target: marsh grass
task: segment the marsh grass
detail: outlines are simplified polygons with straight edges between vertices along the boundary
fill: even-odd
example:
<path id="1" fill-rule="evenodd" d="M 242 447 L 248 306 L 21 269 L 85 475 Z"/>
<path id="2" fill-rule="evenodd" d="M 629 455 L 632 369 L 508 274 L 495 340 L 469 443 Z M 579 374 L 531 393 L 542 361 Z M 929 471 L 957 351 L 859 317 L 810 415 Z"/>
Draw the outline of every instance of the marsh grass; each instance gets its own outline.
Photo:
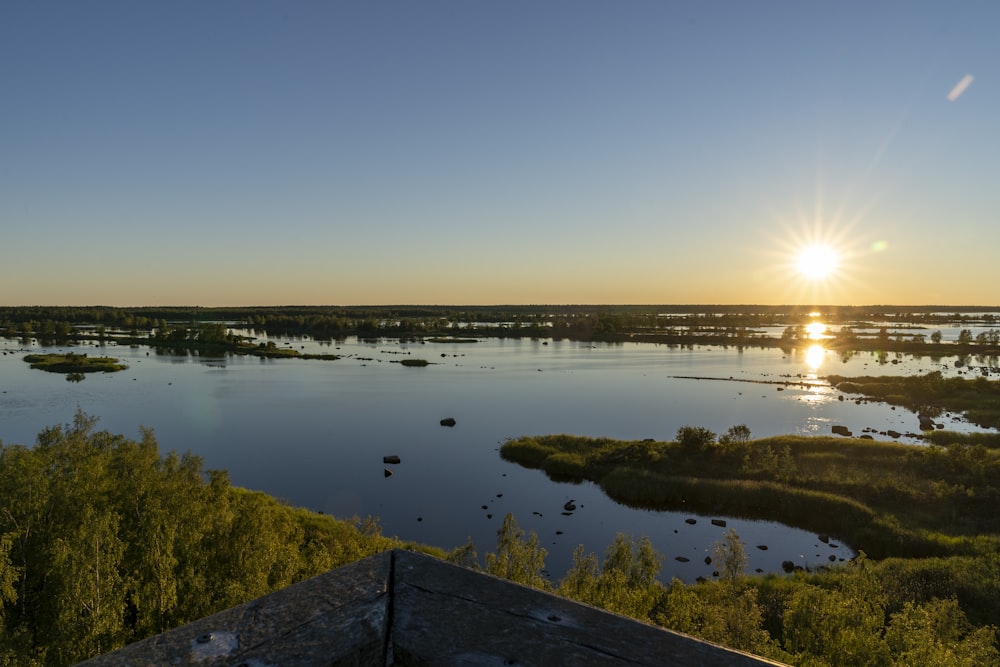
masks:
<path id="1" fill-rule="evenodd" d="M 90 357 L 86 354 L 67 353 L 63 354 L 53 353 L 51 354 L 33 354 L 25 356 L 24 361 L 29 363 L 33 369 L 37 369 L 49 372 L 75 374 L 102 372 L 107 373 L 120 371 L 129 368 L 126 364 L 120 363 L 119 359 L 108 357 Z"/>
<path id="2" fill-rule="evenodd" d="M 775 521 L 834 536 L 875 558 L 943 556 L 976 552 L 978 535 L 1000 535 L 1000 518 L 994 510 L 1000 498 L 1000 452 L 977 446 L 925 447 L 867 440 L 824 437 L 779 436 L 726 446 L 715 443 L 694 451 L 678 442 L 624 441 L 564 435 L 522 437 L 503 444 L 501 457 L 528 467 L 539 468 L 558 481 L 594 481 L 618 502 L 647 509 L 688 510 Z M 987 542 L 1000 546 L 1000 539 L 989 537 Z"/>
<path id="3" fill-rule="evenodd" d="M 970 421 L 982 427 L 1000 428 L 1000 382 L 991 381 L 981 376 L 971 379 L 959 377 L 944 378 L 939 370 L 924 375 L 912 376 L 872 376 L 850 377 L 831 375 L 826 378 L 832 386 L 845 393 L 855 393 L 920 412 L 932 417 L 947 411 L 962 411 Z"/>

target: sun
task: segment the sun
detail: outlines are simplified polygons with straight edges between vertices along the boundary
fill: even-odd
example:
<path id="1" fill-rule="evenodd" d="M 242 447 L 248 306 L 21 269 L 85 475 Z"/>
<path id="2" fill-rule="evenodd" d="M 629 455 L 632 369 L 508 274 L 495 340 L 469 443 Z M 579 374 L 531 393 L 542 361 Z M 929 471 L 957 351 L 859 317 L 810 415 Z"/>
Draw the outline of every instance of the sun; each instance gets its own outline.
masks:
<path id="1" fill-rule="evenodd" d="M 831 276 L 839 266 L 840 256 L 831 246 L 823 244 L 814 244 L 806 247 L 799 251 L 795 263 L 798 273 L 804 278 L 815 281 L 823 280 Z"/>

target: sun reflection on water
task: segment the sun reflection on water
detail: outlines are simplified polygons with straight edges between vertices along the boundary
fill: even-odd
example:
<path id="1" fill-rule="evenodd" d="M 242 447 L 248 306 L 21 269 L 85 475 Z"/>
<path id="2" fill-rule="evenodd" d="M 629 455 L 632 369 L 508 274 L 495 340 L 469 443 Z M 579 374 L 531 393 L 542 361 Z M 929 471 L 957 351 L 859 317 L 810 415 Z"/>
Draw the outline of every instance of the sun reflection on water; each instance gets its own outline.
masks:
<path id="1" fill-rule="evenodd" d="M 806 351 L 805 360 L 810 372 L 815 373 L 823 363 L 826 352 L 825 348 L 821 345 L 817 344 L 812 344 Z"/>
<path id="2" fill-rule="evenodd" d="M 822 338 L 827 329 L 827 325 L 821 322 L 815 321 L 806 325 L 805 330 L 811 340 L 818 340 Z"/>

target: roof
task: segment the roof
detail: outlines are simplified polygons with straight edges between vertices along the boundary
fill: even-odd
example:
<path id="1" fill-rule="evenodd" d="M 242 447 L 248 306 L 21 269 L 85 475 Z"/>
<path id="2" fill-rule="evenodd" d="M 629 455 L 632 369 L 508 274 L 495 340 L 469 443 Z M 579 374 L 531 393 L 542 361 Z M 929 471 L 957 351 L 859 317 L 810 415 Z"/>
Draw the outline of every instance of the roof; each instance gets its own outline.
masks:
<path id="1" fill-rule="evenodd" d="M 745 667 L 778 664 L 451 564 L 429 556 L 396 549 L 379 554 L 82 663 L 88 667 L 166 665 L 277 667 L 425 665 L 446 666 L 483 665 L 687 665 Z"/>

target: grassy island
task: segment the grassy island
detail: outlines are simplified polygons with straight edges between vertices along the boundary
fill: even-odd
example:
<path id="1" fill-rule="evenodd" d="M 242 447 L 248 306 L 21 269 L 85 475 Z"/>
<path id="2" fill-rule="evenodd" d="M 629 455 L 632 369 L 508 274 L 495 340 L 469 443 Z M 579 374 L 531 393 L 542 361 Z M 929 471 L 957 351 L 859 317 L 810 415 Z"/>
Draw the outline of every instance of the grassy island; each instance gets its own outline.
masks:
<path id="1" fill-rule="evenodd" d="M 787 577 L 770 575 L 740 578 L 743 597 L 727 598 L 727 579 L 687 587 L 679 582 L 663 589 L 652 583 L 643 589 L 654 600 L 639 617 L 796 664 L 823 665 L 884 664 L 942 664 L 929 657 L 929 662 L 896 662 L 893 624 L 911 612 L 951 615 L 963 629 L 953 637 L 974 637 L 982 651 L 975 660 L 947 664 L 998 664 L 994 626 L 1000 622 L 1000 515 L 995 511 L 1000 499 L 1000 450 L 965 443 L 957 433 L 950 444 L 922 446 L 851 438 L 783 436 L 752 440 L 742 424 L 718 438 L 706 428 L 682 427 L 674 441 L 629 441 L 562 435 L 517 438 L 502 445 L 502 458 L 545 471 L 551 479 L 568 482 L 593 481 L 619 502 L 637 507 L 780 521 L 851 545 L 864 554 L 860 562 Z M 593 555 L 587 561 L 580 550 L 574 569 L 559 586 L 573 592 L 577 577 L 586 582 L 604 576 Z M 831 635 L 825 642 L 807 647 L 800 644 L 798 613 L 816 613 L 824 625 L 808 632 Z M 835 634 L 863 620 L 865 649 L 850 655 L 860 647 L 839 646 Z M 734 533 L 719 553 L 741 563 L 742 546 Z M 738 602 L 747 617 L 731 618 L 725 631 L 714 625 L 728 614 L 724 606 Z M 685 614 L 714 605 L 714 617 L 691 621 Z M 869 605 L 869 609 L 833 612 L 828 605 Z M 937 441 L 949 441 L 948 432 L 937 432 Z M 597 594 L 587 582 L 583 597 Z M 835 651 L 844 651 L 840 659 L 830 659 Z M 592 603 L 615 608 L 597 598 Z"/>
<path id="2" fill-rule="evenodd" d="M 78 374 L 100 372 L 108 373 L 120 371 L 129 368 L 126 364 L 120 363 L 119 359 L 108 357 L 89 357 L 85 354 L 67 353 L 54 353 L 50 354 L 36 354 L 28 355 L 23 359 L 30 364 L 32 368 L 56 373 L 73 374 Z"/>
<path id="3" fill-rule="evenodd" d="M 990 381 L 983 374 L 973 379 L 956 378 L 944 378 L 938 370 L 919 376 L 874 376 L 848 377 L 833 375 L 826 377 L 828 382 L 842 392 L 860 394 L 869 398 L 908 408 L 913 411 L 931 417 L 936 417 L 947 411 L 963 412 L 971 422 L 986 428 L 1000 428 L 1000 383 Z M 1000 438 L 994 438 L 999 445 Z"/>

